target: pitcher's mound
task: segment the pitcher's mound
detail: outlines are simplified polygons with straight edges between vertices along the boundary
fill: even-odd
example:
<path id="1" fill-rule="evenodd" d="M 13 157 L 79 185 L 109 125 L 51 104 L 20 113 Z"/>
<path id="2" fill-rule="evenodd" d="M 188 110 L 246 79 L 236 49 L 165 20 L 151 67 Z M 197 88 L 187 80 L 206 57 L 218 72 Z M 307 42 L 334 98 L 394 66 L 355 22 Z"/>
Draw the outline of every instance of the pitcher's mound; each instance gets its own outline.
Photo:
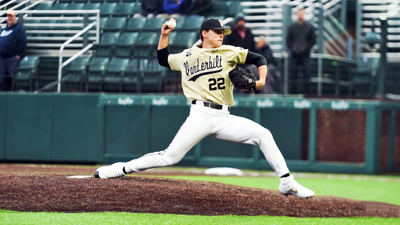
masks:
<path id="1" fill-rule="evenodd" d="M 383 203 L 359 201 L 341 198 L 317 196 L 307 200 L 299 199 L 293 196 L 287 197 L 276 191 L 242 187 L 209 182 L 191 181 L 149 177 L 128 177 L 107 180 L 91 178 L 83 179 L 67 179 L 68 175 L 2 173 L 0 177 L 0 209 L 23 211 L 74 212 L 103 212 L 108 211 L 146 213 L 159 213 L 197 215 L 259 215 L 309 217 L 344 217 L 365 216 L 388 217 L 399 217 L 400 206 Z"/>

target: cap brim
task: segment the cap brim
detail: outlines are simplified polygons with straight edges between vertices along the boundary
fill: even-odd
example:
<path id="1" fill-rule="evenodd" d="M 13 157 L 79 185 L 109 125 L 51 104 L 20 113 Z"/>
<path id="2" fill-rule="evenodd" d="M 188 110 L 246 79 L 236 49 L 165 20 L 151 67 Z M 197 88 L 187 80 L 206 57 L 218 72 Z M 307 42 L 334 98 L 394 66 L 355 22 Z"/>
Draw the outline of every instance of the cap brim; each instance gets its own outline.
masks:
<path id="1" fill-rule="evenodd" d="M 230 35 L 232 32 L 230 28 L 226 27 L 222 28 L 218 28 L 212 29 L 210 30 L 223 30 L 224 31 L 223 34 L 226 35 Z"/>

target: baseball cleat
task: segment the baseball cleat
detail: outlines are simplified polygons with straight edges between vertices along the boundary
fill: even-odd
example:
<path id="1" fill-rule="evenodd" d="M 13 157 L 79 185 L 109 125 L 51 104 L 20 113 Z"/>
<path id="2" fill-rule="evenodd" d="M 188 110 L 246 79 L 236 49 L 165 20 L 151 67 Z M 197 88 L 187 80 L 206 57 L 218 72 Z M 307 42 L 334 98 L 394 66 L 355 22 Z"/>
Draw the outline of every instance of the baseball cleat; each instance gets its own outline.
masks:
<path id="1" fill-rule="evenodd" d="M 281 181 L 279 187 L 279 191 L 283 194 L 287 196 L 290 195 L 294 195 L 298 197 L 303 199 L 307 199 L 312 197 L 314 196 L 314 192 L 313 191 L 309 189 L 304 187 L 295 181 L 292 175 L 288 176 L 290 177 L 281 178 Z"/>
<path id="2" fill-rule="evenodd" d="M 125 174 L 123 171 L 123 169 L 125 165 L 125 163 L 119 162 L 108 166 L 104 166 L 99 168 L 95 171 L 94 176 L 96 178 L 108 179 L 113 178 L 123 177 Z"/>

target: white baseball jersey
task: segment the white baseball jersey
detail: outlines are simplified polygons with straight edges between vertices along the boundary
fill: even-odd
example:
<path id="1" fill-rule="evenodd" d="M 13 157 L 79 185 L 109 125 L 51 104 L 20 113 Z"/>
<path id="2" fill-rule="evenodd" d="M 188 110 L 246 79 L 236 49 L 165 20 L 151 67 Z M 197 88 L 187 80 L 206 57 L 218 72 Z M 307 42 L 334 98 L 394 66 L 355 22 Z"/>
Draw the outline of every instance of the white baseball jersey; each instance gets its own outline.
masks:
<path id="1" fill-rule="evenodd" d="M 233 89 L 234 87 L 229 77 L 229 72 L 236 67 L 236 64 L 244 64 L 248 53 L 247 49 L 226 45 L 212 49 L 204 49 L 199 46 L 187 49 L 178 54 L 170 54 L 168 58 L 168 62 L 172 70 L 181 71 L 182 77 L 182 88 L 185 95 L 190 101 L 196 100 L 209 101 L 223 105 L 228 105 L 232 106 L 233 102 Z"/>

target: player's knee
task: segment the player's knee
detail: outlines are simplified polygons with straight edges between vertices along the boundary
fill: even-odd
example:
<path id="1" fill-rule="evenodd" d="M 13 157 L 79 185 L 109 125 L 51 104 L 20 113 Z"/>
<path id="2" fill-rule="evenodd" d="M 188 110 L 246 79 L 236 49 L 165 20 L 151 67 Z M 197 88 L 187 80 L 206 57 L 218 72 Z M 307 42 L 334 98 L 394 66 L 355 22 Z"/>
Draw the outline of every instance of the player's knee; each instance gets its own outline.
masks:
<path id="1" fill-rule="evenodd" d="M 174 165 L 181 161 L 181 160 L 183 157 L 182 155 L 182 157 L 178 155 L 174 154 L 169 154 L 167 151 L 163 156 L 165 160 L 166 161 L 167 161 L 169 165 L 168 166 Z"/>
<path id="2" fill-rule="evenodd" d="M 259 132 L 257 132 L 257 135 L 260 140 L 272 138 L 272 134 L 268 129 L 264 128 L 262 130 L 261 128 Z"/>

